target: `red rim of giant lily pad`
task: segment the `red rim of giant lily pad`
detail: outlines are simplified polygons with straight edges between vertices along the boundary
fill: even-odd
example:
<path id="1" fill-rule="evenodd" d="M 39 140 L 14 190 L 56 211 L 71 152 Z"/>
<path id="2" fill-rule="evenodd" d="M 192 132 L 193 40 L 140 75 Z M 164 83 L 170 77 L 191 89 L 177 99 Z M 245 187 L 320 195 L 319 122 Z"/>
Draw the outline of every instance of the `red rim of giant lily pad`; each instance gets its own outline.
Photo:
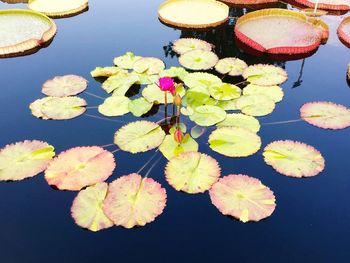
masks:
<path id="1" fill-rule="evenodd" d="M 275 8 L 271 8 L 252 12 L 240 17 L 237 21 L 234 31 L 237 39 L 244 44 L 257 51 L 262 53 L 275 54 L 285 54 L 292 55 L 308 53 L 313 51 L 317 49 L 321 43 L 325 42 L 328 38 L 329 34 L 328 26 L 322 21 L 318 19 L 308 17 L 305 15 L 299 12 L 282 9 Z M 299 44 L 287 46 L 264 47 L 263 43 L 259 43 L 258 40 L 255 40 L 251 37 L 250 37 L 242 31 L 242 25 L 251 21 L 257 21 L 257 19 L 263 19 L 270 17 L 278 17 L 291 19 L 291 18 L 300 23 L 301 22 L 305 23 L 309 28 L 312 27 L 319 32 L 314 32 L 314 41 L 310 41 L 309 37 L 307 40 L 311 42 L 305 45 Z M 262 36 L 265 32 L 261 32 Z M 272 35 L 267 33 L 264 35 Z"/>
<path id="2" fill-rule="evenodd" d="M 334 2 L 331 2 L 335 0 L 319 0 L 318 8 L 321 9 L 328 10 L 332 10 L 345 11 L 350 10 L 350 2 L 346 3 L 346 0 L 343 0 L 344 3 L 335 4 Z M 305 6 L 312 8 L 314 8 L 316 3 L 316 0 L 312 1 L 308 0 L 292 0 L 292 1 Z"/>
<path id="3" fill-rule="evenodd" d="M 278 3 L 280 1 L 276 0 L 220 0 L 220 1 L 225 3 L 231 6 L 243 5 L 247 6 L 246 5 L 250 6 L 261 5 L 274 3 Z"/>
<path id="4" fill-rule="evenodd" d="M 346 46 L 350 48 L 350 16 L 342 20 L 342 21 L 339 26 L 337 30 L 337 33 L 339 38 Z M 344 27 L 348 27 L 349 29 L 346 31 Z"/>
<path id="5" fill-rule="evenodd" d="M 50 25 L 47 30 L 43 31 L 40 36 L 40 38 L 28 38 L 23 41 L 14 43 L 4 46 L 0 46 L 0 58 L 12 57 L 31 54 L 36 52 L 39 48 L 44 46 L 52 40 L 56 33 L 57 29 L 56 25 L 53 20 L 46 16 L 38 12 L 33 11 L 29 10 L 19 10 L 14 9 L 10 10 L 0 10 L 0 17 L 4 15 L 4 16 L 11 15 L 19 15 L 33 17 Z"/>

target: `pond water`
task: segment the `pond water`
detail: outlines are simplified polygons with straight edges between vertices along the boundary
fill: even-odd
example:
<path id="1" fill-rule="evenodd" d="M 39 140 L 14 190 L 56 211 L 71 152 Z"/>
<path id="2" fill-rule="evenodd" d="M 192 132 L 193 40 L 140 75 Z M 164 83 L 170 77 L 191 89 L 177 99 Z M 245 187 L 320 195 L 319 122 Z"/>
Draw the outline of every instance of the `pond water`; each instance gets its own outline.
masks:
<path id="1" fill-rule="evenodd" d="M 163 214 L 154 222 L 143 227 L 129 230 L 117 227 L 94 233 L 76 226 L 70 215 L 70 206 L 77 192 L 56 191 L 48 186 L 42 175 L 16 183 L 0 183 L 0 223 L 2 231 L 0 237 L 0 262 L 8 263 L 19 262 L 219 262 L 350 262 L 350 218 L 350 168 L 349 164 L 350 129 L 336 131 L 322 130 L 303 122 L 275 125 L 263 125 L 260 134 L 264 146 L 272 141 L 280 139 L 298 140 L 309 144 L 320 150 L 326 161 L 325 171 L 311 179 L 293 179 L 279 174 L 264 163 L 261 152 L 247 158 L 228 158 L 213 152 L 207 144 L 207 134 L 199 138 L 200 151 L 208 153 L 220 162 L 222 174 L 241 173 L 258 178 L 275 192 L 278 206 L 272 216 L 258 223 L 243 223 L 224 216 L 212 205 L 208 194 L 190 195 L 176 191 L 165 182 L 163 171 L 166 161 L 164 157 L 152 171 L 151 176 L 166 188 L 168 196 L 167 206 Z M 27 139 L 38 139 L 46 141 L 55 146 L 57 153 L 75 146 L 90 145 L 103 145 L 112 143 L 114 133 L 123 123 L 95 119 L 84 115 L 71 121 L 45 121 L 34 118 L 27 107 L 31 102 L 42 96 L 40 90 L 44 81 L 57 75 L 74 74 L 83 76 L 89 80 L 88 91 L 106 98 L 98 82 L 91 78 L 89 72 L 97 66 L 112 65 L 112 59 L 128 51 L 144 56 L 151 56 L 163 59 L 168 67 L 179 64 L 169 51 L 169 43 L 181 37 L 192 36 L 204 39 L 214 44 L 219 57 L 237 56 L 251 63 L 275 62 L 241 53 L 235 45 L 233 35 L 233 21 L 222 28 L 208 32 L 183 31 L 170 28 L 160 23 L 157 17 L 157 8 L 161 1 L 118 1 L 100 0 L 90 2 L 89 11 L 71 18 L 56 20 L 59 32 L 49 47 L 29 56 L 0 60 L 1 91 L 0 102 L 1 127 L 0 132 L 0 146 Z M 275 63 L 285 68 L 289 76 L 288 81 L 282 85 L 285 93 L 284 99 L 272 114 L 260 119 L 262 124 L 271 122 L 298 119 L 300 106 L 309 101 L 327 100 L 350 106 L 350 90 L 346 80 L 347 65 L 350 61 L 350 52 L 336 37 L 336 28 L 343 17 L 329 16 L 324 18 L 330 26 L 331 34 L 329 41 L 310 57 L 300 60 Z M 153 153 L 134 155 L 122 152 L 116 152 L 117 168 L 110 181 L 122 175 L 137 171 Z M 83 94 L 91 107 L 101 104 L 99 99 Z M 24 4 L 10 5 L 0 2 L 0 9 L 25 8 Z M 127 122 L 136 119 L 129 114 L 116 120 Z M 160 113 L 148 119 L 156 121 L 163 117 Z M 95 109 L 89 109 L 88 114 L 99 115 Z M 241 9 L 231 11 L 233 15 L 242 13 Z"/>

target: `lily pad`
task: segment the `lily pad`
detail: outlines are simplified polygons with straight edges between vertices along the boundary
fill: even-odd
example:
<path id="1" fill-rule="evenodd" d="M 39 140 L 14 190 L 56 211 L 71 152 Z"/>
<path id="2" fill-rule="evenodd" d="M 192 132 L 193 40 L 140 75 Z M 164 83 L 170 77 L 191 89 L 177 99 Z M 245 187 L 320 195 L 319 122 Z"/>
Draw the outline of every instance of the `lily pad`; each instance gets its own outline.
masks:
<path id="1" fill-rule="evenodd" d="M 88 0 L 29 0 L 29 2 L 28 7 L 31 9 L 36 11 L 47 15 L 54 18 L 59 17 L 63 17 L 79 13 L 84 10 L 88 7 Z"/>
<path id="2" fill-rule="evenodd" d="M 133 70 L 138 73 L 143 73 L 149 75 L 153 75 L 158 74 L 164 70 L 165 69 L 165 65 L 163 61 L 157 58 L 149 57 L 143 57 L 135 62 L 133 66 Z"/>
<path id="3" fill-rule="evenodd" d="M 212 187 L 209 192 L 212 203 L 222 214 L 231 216 L 243 222 L 254 221 L 259 221 L 270 216 L 274 211 L 276 206 L 274 193 L 266 186 L 261 183 L 261 181 L 255 178 L 240 174 L 231 174 L 222 178 L 216 183 Z"/>
<path id="4" fill-rule="evenodd" d="M 209 92 L 212 97 L 217 100 L 225 100 L 225 101 L 239 98 L 241 94 L 241 89 L 237 86 L 231 84 L 225 83 L 221 84 L 223 85 L 217 86 L 212 86 L 209 88 Z"/>
<path id="5" fill-rule="evenodd" d="M 137 75 L 133 74 L 126 73 L 124 74 L 120 74 L 109 77 L 102 85 L 102 88 L 108 93 L 115 92 L 116 95 L 122 96 L 126 94 L 130 87 L 139 81 L 139 77 Z"/>
<path id="6" fill-rule="evenodd" d="M 148 102 L 145 98 L 141 97 L 134 100 L 129 101 L 128 107 L 130 111 L 134 116 L 139 117 L 146 113 L 152 108 L 153 104 L 153 103 Z"/>
<path id="7" fill-rule="evenodd" d="M 37 100 L 30 104 L 30 108 L 33 115 L 39 118 L 45 119 L 62 120 L 71 119 L 79 116 L 85 112 L 87 103 L 84 99 L 77 97 L 49 97 L 42 99 Z"/>
<path id="8" fill-rule="evenodd" d="M 220 59 L 218 62 L 215 66 L 215 70 L 220 73 L 226 75 L 226 74 L 230 76 L 239 76 L 243 74 L 243 71 L 249 66 L 242 60 L 237 58 L 231 57 L 227 57 L 229 58 Z"/>
<path id="9" fill-rule="evenodd" d="M 92 71 L 90 72 L 91 76 L 95 78 L 100 77 L 108 77 L 122 73 L 122 74 L 126 74 L 128 71 L 119 67 L 114 66 L 111 66 L 107 67 L 97 67 Z"/>
<path id="10" fill-rule="evenodd" d="M 252 65 L 245 69 L 243 73 L 243 77 L 249 82 L 256 85 L 263 86 L 271 86 L 278 85 L 283 83 L 287 80 L 288 76 L 286 71 L 279 67 L 278 67 L 271 65 L 262 64 L 258 64 L 256 65 Z"/>
<path id="11" fill-rule="evenodd" d="M 254 95 L 259 94 L 264 95 L 268 97 L 274 101 L 276 103 L 282 101 L 284 94 L 284 93 L 281 87 L 277 86 L 261 86 L 252 84 L 248 84 L 243 90 L 243 95 Z"/>
<path id="12" fill-rule="evenodd" d="M 108 184 L 103 182 L 86 188 L 78 193 L 73 202 L 71 209 L 71 214 L 76 224 L 82 227 L 90 230 L 94 232 L 111 227 L 115 224 L 105 215 L 102 209 L 102 203 L 106 196 L 108 188 Z"/>
<path id="13" fill-rule="evenodd" d="M 138 84 L 143 85 L 147 85 L 156 83 L 159 79 L 159 75 L 149 75 L 145 73 L 142 73 L 132 72 L 132 74 L 136 74 L 136 76 L 140 79 L 135 83 Z"/>
<path id="14" fill-rule="evenodd" d="M 222 127 L 215 130 L 210 134 L 208 142 L 211 149 L 217 152 L 226 156 L 233 157 L 246 157 L 254 154 L 260 149 L 261 145 L 261 140 L 259 136 L 255 133 L 243 128 L 233 127 Z"/>
<path id="15" fill-rule="evenodd" d="M 350 46 L 350 17 L 347 17 L 343 19 L 338 28 L 337 31 L 338 36 L 342 42 L 346 44 L 349 48 Z"/>
<path id="16" fill-rule="evenodd" d="M 190 88 L 200 87 L 204 88 L 208 90 L 211 86 L 220 86 L 222 83 L 221 79 L 216 76 L 212 74 L 201 72 L 194 72 L 196 73 L 191 73 L 186 76 L 184 80 L 185 85 L 189 87 Z"/>
<path id="17" fill-rule="evenodd" d="M 130 52 L 126 52 L 124 55 L 114 58 L 113 63 L 114 61 L 114 64 L 123 69 L 132 69 L 134 65 L 134 63 L 142 58 L 141 56 L 136 56 L 134 53 Z"/>
<path id="18" fill-rule="evenodd" d="M 235 113 L 231 114 L 227 114 L 226 119 L 216 124 L 219 127 L 225 127 L 230 126 L 234 127 L 243 128 L 256 133 L 260 130 L 260 125 L 259 121 L 255 118 L 254 117 L 239 113 Z"/>
<path id="19" fill-rule="evenodd" d="M 172 49 L 178 54 L 183 54 L 189 51 L 196 50 L 212 51 L 212 45 L 209 43 L 205 41 L 199 39 L 191 38 L 181 38 L 173 42 L 173 44 Z"/>
<path id="20" fill-rule="evenodd" d="M 159 88 L 156 84 L 148 85 L 148 86 L 142 90 L 142 95 L 148 102 L 158 104 L 164 104 L 165 102 L 165 96 L 164 91 L 160 90 L 160 88 Z M 166 92 L 167 100 L 168 104 L 173 103 L 173 98 L 174 98 L 170 92 Z M 185 90 L 184 87 L 180 86 L 182 87 L 176 89 L 176 91 L 181 97 L 185 94 Z"/>
<path id="21" fill-rule="evenodd" d="M 188 74 L 188 72 L 182 67 L 171 67 L 168 69 L 166 69 L 162 71 L 159 75 L 161 77 L 166 77 L 177 78 L 183 81 Z"/>
<path id="22" fill-rule="evenodd" d="M 27 10 L 0 10 L 0 57 L 4 57 L 22 55 L 35 49 L 50 41 L 56 33 L 57 28 L 54 22 L 43 14 Z"/>
<path id="23" fill-rule="evenodd" d="M 220 176 L 221 170 L 219 165 L 217 161 L 213 158 L 205 154 L 197 152 L 187 152 L 179 155 L 171 159 L 166 166 L 165 171 L 166 181 L 167 179 L 168 183 L 178 191 L 183 191 L 190 194 L 202 193 L 210 189 L 212 185 L 216 182 Z"/>
<path id="24" fill-rule="evenodd" d="M 331 129 L 335 130 L 338 129 L 342 129 L 350 127 L 350 109 L 349 109 L 342 105 L 331 102 L 323 101 L 319 101 L 317 102 L 313 102 L 307 103 L 302 106 L 300 110 L 300 115 L 302 119 L 310 124 L 320 128 L 327 129 Z"/>
<path id="25" fill-rule="evenodd" d="M 261 94 L 258 94 L 254 95 L 244 95 L 237 99 L 236 104 L 237 109 L 241 110 L 244 114 L 252 116 L 264 116 L 269 114 L 272 113 L 275 107 L 275 103 L 273 100 L 266 96 Z"/>
<path id="26" fill-rule="evenodd" d="M 210 69 L 214 67 L 218 61 L 218 58 L 216 54 L 210 51 L 198 50 L 193 50 L 187 52 L 183 54 L 179 57 L 179 63 L 184 67 L 188 69 L 195 70 L 206 70 Z"/>
<path id="27" fill-rule="evenodd" d="M 319 9 L 329 10 L 333 10 L 342 11 L 350 10 L 350 4 L 348 0 L 294 0 L 295 2 L 311 8 L 315 8 L 316 2 L 317 4 Z"/>
<path id="28" fill-rule="evenodd" d="M 116 166 L 113 154 L 97 146 L 86 146 L 82 147 L 75 147 L 61 153 L 51 162 L 45 172 L 45 179 L 49 185 L 61 190 L 67 190 L 78 191 L 87 186 L 93 185 L 97 183 L 105 181 L 113 172 Z"/>
<path id="29" fill-rule="evenodd" d="M 210 126 L 214 125 L 219 122 L 223 121 L 226 117 L 226 112 L 222 109 L 220 107 L 207 105 L 203 105 L 195 108 L 193 114 L 189 116 L 192 121 L 201 126 Z"/>
<path id="30" fill-rule="evenodd" d="M 184 152 L 188 152 L 193 151 L 195 152 L 198 151 L 198 143 L 188 134 L 185 135 L 180 144 L 174 138 L 174 134 L 169 134 L 171 135 L 166 135 L 165 139 L 159 147 L 159 149 L 162 153 L 168 160 Z"/>
<path id="31" fill-rule="evenodd" d="M 0 150 L 0 181 L 18 181 L 27 178 L 32 177 L 44 171 L 47 167 L 55 155 L 54 147 L 45 142 L 34 140 L 30 141 L 26 140 L 18 143 L 6 145 L 3 149 Z"/>
<path id="32" fill-rule="evenodd" d="M 263 153 L 264 159 L 267 164 L 272 166 L 276 171 L 284 175 L 288 176 L 301 178 L 302 177 L 309 177 L 314 176 L 320 173 L 324 169 L 325 165 L 325 161 L 320 152 L 313 147 L 304 143 L 288 140 L 282 141 L 275 141 L 266 146 Z"/>
<path id="33" fill-rule="evenodd" d="M 183 100 L 183 104 L 188 106 L 195 107 L 200 106 L 204 104 L 209 100 L 210 96 L 210 94 L 206 88 L 199 86 L 198 87 L 194 87 L 187 90 L 186 94 Z"/>
<path id="34" fill-rule="evenodd" d="M 190 1 L 186 0 L 168 0 L 161 4 L 158 10 L 158 16 L 161 21 L 168 25 L 183 28 L 205 28 L 214 27 L 222 24 L 226 22 L 228 18 L 229 12 L 229 7 L 221 2 L 213 0 L 194 0 Z"/>
<path id="35" fill-rule="evenodd" d="M 103 203 L 103 210 L 108 217 L 113 221 L 115 225 L 127 228 L 132 228 L 136 226 L 143 226 L 155 220 L 163 211 L 166 205 L 166 197 L 167 199 L 166 191 L 159 183 L 150 178 L 142 178 L 139 174 L 133 173 L 119 178 L 111 183 L 109 186 L 107 196 Z"/>
<path id="36" fill-rule="evenodd" d="M 76 95 L 82 92 L 86 89 L 87 85 L 87 80 L 82 77 L 74 75 L 66 75 L 64 76 L 58 76 L 45 82 L 42 87 L 42 93 L 48 96 L 57 97 L 63 97 Z"/>
<path id="37" fill-rule="evenodd" d="M 121 116 L 127 114 L 129 111 L 129 105 L 130 99 L 124 96 L 111 96 L 104 100 L 102 104 L 98 106 L 98 111 L 103 115 L 111 117 L 114 116 Z"/>
<path id="38" fill-rule="evenodd" d="M 165 136 L 164 132 L 158 124 L 152 122 L 146 121 L 136 121 L 123 126 L 116 132 L 114 138 L 114 142 L 121 150 L 129 152 L 134 154 L 141 152 L 145 152 L 158 147 L 163 141 Z"/>

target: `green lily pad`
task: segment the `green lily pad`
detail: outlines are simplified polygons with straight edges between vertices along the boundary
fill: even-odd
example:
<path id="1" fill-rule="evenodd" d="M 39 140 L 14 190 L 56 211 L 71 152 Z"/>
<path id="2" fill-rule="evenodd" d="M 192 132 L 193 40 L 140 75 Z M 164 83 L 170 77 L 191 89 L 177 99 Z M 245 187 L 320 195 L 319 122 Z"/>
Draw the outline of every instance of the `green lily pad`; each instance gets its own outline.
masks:
<path id="1" fill-rule="evenodd" d="M 145 152 L 158 147 L 162 143 L 165 136 L 164 132 L 158 124 L 152 122 L 146 121 L 136 121 L 123 126 L 116 132 L 114 138 L 114 142 L 121 150 L 129 152 L 134 154 L 136 153 Z"/>
<path id="2" fill-rule="evenodd" d="M 206 88 L 199 86 L 197 87 L 191 88 L 187 90 L 185 97 L 182 102 L 186 105 L 194 107 L 200 106 L 204 104 L 209 100 L 210 96 L 210 94 Z"/>
<path id="3" fill-rule="evenodd" d="M 263 86 L 269 86 L 278 85 L 283 83 L 287 80 L 288 76 L 286 71 L 282 68 L 271 65 L 261 64 L 256 64 L 258 65 L 254 65 L 250 66 L 244 70 L 243 75 L 243 76 L 246 80 L 252 84 Z"/>
<path id="4" fill-rule="evenodd" d="M 194 113 L 193 114 L 189 116 L 192 121 L 201 126 L 210 126 L 214 125 L 219 122 L 223 121 L 226 117 L 226 112 L 222 109 L 221 108 L 216 106 L 204 105 L 205 106 L 200 106 L 194 109 Z"/>
<path id="5" fill-rule="evenodd" d="M 95 78 L 100 77 L 108 77 L 122 73 L 126 73 L 128 72 L 124 69 L 114 66 L 110 66 L 108 67 L 97 67 L 92 71 L 90 72 L 91 76 Z"/>
<path id="6" fill-rule="evenodd" d="M 251 155 L 255 153 L 260 149 L 261 145 L 261 140 L 259 136 L 255 133 L 243 128 L 231 127 L 221 127 L 211 133 L 208 141 L 211 149 L 217 152 L 226 156 L 233 157 L 246 157 Z"/>
<path id="7" fill-rule="evenodd" d="M 131 74 L 135 74 L 139 79 L 136 83 L 136 84 L 145 85 L 153 84 L 157 82 L 159 78 L 159 75 L 150 75 L 143 73 L 132 72 Z"/>
<path id="8" fill-rule="evenodd" d="M 220 86 L 222 83 L 221 79 L 216 76 L 212 74 L 200 72 L 195 72 L 197 73 L 191 73 L 186 76 L 184 80 L 185 85 L 190 88 L 198 87 L 202 87 L 208 90 L 211 86 Z"/>
<path id="9" fill-rule="evenodd" d="M 243 72 L 248 66 L 244 61 L 237 58 L 231 57 L 227 57 L 229 58 L 220 59 L 216 65 L 215 66 L 215 70 L 220 73 L 226 75 L 226 74 L 232 76 L 238 76 L 242 75 Z"/>
<path id="10" fill-rule="evenodd" d="M 183 67 L 171 67 L 171 68 L 163 70 L 159 75 L 161 77 L 165 77 L 178 78 L 183 81 L 185 77 L 189 74 Z"/>
<path id="11" fill-rule="evenodd" d="M 161 90 L 160 89 L 156 84 L 148 85 L 148 86 L 142 90 L 142 95 L 148 102 L 158 104 L 164 104 L 165 102 L 165 92 Z M 181 97 L 186 93 L 184 88 L 183 86 L 179 86 L 176 90 L 176 91 Z M 166 92 L 167 100 L 168 104 L 173 103 L 173 97 L 171 93 L 170 92 Z"/>
<path id="12" fill-rule="evenodd" d="M 159 147 L 159 149 L 162 153 L 168 160 L 184 152 L 188 152 L 192 151 L 197 152 L 198 150 L 198 143 L 188 134 L 185 135 L 181 143 L 178 143 L 174 138 L 173 134 L 169 134 L 171 135 L 167 135 L 162 143 Z"/>
<path id="13" fill-rule="evenodd" d="M 275 107 L 275 102 L 267 96 L 259 94 L 255 94 L 257 95 L 244 95 L 237 99 L 236 104 L 237 108 L 243 112 L 244 114 L 252 116 L 264 116 L 269 114 L 272 113 Z"/>
<path id="14" fill-rule="evenodd" d="M 221 122 L 217 123 L 217 127 L 225 127 L 229 126 L 243 128 L 251 131 L 257 133 L 260 129 L 260 125 L 259 121 L 255 118 L 254 117 L 239 113 L 234 113 L 232 114 L 227 114 L 226 119 Z"/>
<path id="15" fill-rule="evenodd" d="M 206 70 L 210 69 L 214 67 L 218 61 L 218 58 L 216 54 L 210 51 L 198 50 L 193 50 L 187 52 L 183 54 L 179 57 L 179 63 L 184 67 L 188 69 L 195 70 Z"/>
<path id="16" fill-rule="evenodd" d="M 153 103 L 148 102 L 145 98 L 141 97 L 134 100 L 129 101 L 129 103 L 128 107 L 130 111 L 134 116 L 139 117 L 146 113 L 152 108 L 153 104 Z"/>
<path id="17" fill-rule="evenodd" d="M 200 50 L 211 51 L 212 49 L 212 45 L 209 43 L 205 41 L 199 39 L 191 38 L 181 38 L 173 42 L 173 44 L 172 49 L 178 54 L 183 54 L 189 51 L 196 50 Z"/>
<path id="18" fill-rule="evenodd" d="M 120 74 L 113 76 L 110 77 L 102 84 L 102 88 L 108 93 L 115 92 L 115 95 L 119 95 L 121 96 L 125 95 L 129 88 L 133 85 L 139 81 L 139 80 L 138 76 L 132 74 L 126 73 L 128 74 Z"/>
<path id="19" fill-rule="evenodd" d="M 134 53 L 130 52 L 127 52 L 123 55 L 115 58 L 113 62 L 114 62 L 114 64 L 123 69 L 132 69 L 135 62 L 141 59 L 143 57 L 139 56 L 135 56 Z"/>
<path id="20" fill-rule="evenodd" d="M 284 94 L 284 93 L 281 87 L 277 86 L 260 86 L 252 84 L 248 84 L 243 90 L 243 95 L 254 95 L 259 94 L 264 95 L 268 97 L 277 103 L 278 102 L 282 101 Z"/>
<path id="21" fill-rule="evenodd" d="M 158 74 L 164 70 L 165 69 L 165 65 L 163 61 L 157 58 L 149 57 L 143 57 L 135 62 L 133 66 L 133 70 L 138 73 L 141 73 L 149 75 L 153 75 Z"/>
<path id="22" fill-rule="evenodd" d="M 231 99 L 233 100 L 223 101 L 217 101 L 219 102 L 215 105 L 225 110 L 226 111 L 234 110 L 238 110 L 236 104 L 237 99 Z"/>
<path id="23" fill-rule="evenodd" d="M 217 86 L 212 86 L 209 88 L 209 92 L 212 97 L 217 100 L 230 100 L 239 98 L 241 94 L 241 89 L 237 86 L 231 84 L 225 83 L 221 84 L 223 85 Z"/>
<path id="24" fill-rule="evenodd" d="M 121 116 L 125 114 L 129 113 L 129 105 L 130 99 L 124 96 L 112 96 L 105 99 L 105 101 L 98 107 L 98 111 L 103 115 L 111 117 L 114 116 Z"/>

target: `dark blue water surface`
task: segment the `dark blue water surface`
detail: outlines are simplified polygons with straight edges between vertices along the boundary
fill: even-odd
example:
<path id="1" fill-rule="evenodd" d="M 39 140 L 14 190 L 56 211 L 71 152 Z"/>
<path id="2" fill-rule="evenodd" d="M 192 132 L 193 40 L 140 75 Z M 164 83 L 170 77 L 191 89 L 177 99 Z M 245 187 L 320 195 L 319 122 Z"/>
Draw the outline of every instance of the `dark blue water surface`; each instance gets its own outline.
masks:
<path id="1" fill-rule="evenodd" d="M 164 213 L 152 223 L 144 227 L 128 230 L 117 226 L 94 234 L 75 225 L 70 215 L 70 206 L 77 192 L 55 191 L 48 186 L 42 174 L 31 179 L 13 183 L 0 183 L 0 263 L 65 262 L 252 262 L 350 262 L 350 148 L 350 129 L 336 131 L 322 130 L 303 122 L 277 125 L 263 125 L 260 134 L 264 146 L 273 140 L 284 139 L 299 140 L 312 145 L 321 151 L 326 160 L 326 170 L 316 177 L 305 179 L 293 179 L 280 175 L 264 163 L 260 152 L 248 158 L 228 158 L 211 151 L 207 144 L 207 133 L 199 139 L 200 151 L 208 153 L 219 161 L 223 175 L 234 173 L 243 173 L 260 179 L 274 191 L 277 201 L 277 208 L 271 217 L 258 223 L 243 223 L 224 216 L 212 205 L 208 194 L 190 195 L 177 192 L 166 183 L 163 172 L 166 161 L 162 159 L 152 172 L 151 177 L 160 182 L 167 190 L 168 202 Z M 235 46 L 231 25 L 209 32 L 184 32 L 167 27 L 158 21 L 157 8 L 161 1 L 120 1 L 100 0 L 91 2 L 89 11 L 72 18 L 56 20 L 58 33 L 51 45 L 35 54 L 29 56 L 0 60 L 0 116 L 1 120 L 0 146 L 27 139 L 37 139 L 46 141 L 55 146 L 57 153 L 74 146 L 91 145 L 101 145 L 112 143 L 114 133 L 123 123 L 104 121 L 85 116 L 67 121 L 45 121 L 34 118 L 27 107 L 31 102 L 41 97 L 41 84 L 56 75 L 75 74 L 83 76 L 89 80 L 88 91 L 106 97 L 98 82 L 90 77 L 89 72 L 97 66 L 111 65 L 114 57 L 131 50 L 138 55 L 158 57 L 164 60 L 167 66 L 178 65 L 177 58 L 166 55 L 169 43 L 181 36 L 193 36 L 202 38 L 214 43 L 219 57 L 236 56 L 246 59 L 248 63 L 266 62 L 266 59 L 242 54 Z M 282 86 L 285 92 L 285 99 L 278 104 L 273 114 L 260 119 L 262 123 L 294 119 L 299 118 L 299 108 L 308 101 L 327 100 L 350 106 L 350 90 L 346 80 L 347 65 L 350 61 L 350 52 L 338 39 L 335 32 L 342 17 L 324 17 L 330 25 L 331 35 L 327 45 L 321 46 L 316 54 L 304 60 L 298 60 L 278 63 L 288 71 L 289 79 Z M 134 155 L 122 152 L 116 152 L 117 168 L 110 181 L 122 175 L 137 171 L 153 153 Z M 103 101 L 83 93 L 90 106 L 96 106 Z M 0 9 L 21 8 L 26 6 L 0 3 Z M 132 121 L 134 117 L 128 115 L 115 120 Z M 88 114 L 99 115 L 95 109 L 89 109 Z M 163 114 L 158 114 L 149 120 L 159 120 Z M 301 74 L 300 85 L 295 85 Z"/>

